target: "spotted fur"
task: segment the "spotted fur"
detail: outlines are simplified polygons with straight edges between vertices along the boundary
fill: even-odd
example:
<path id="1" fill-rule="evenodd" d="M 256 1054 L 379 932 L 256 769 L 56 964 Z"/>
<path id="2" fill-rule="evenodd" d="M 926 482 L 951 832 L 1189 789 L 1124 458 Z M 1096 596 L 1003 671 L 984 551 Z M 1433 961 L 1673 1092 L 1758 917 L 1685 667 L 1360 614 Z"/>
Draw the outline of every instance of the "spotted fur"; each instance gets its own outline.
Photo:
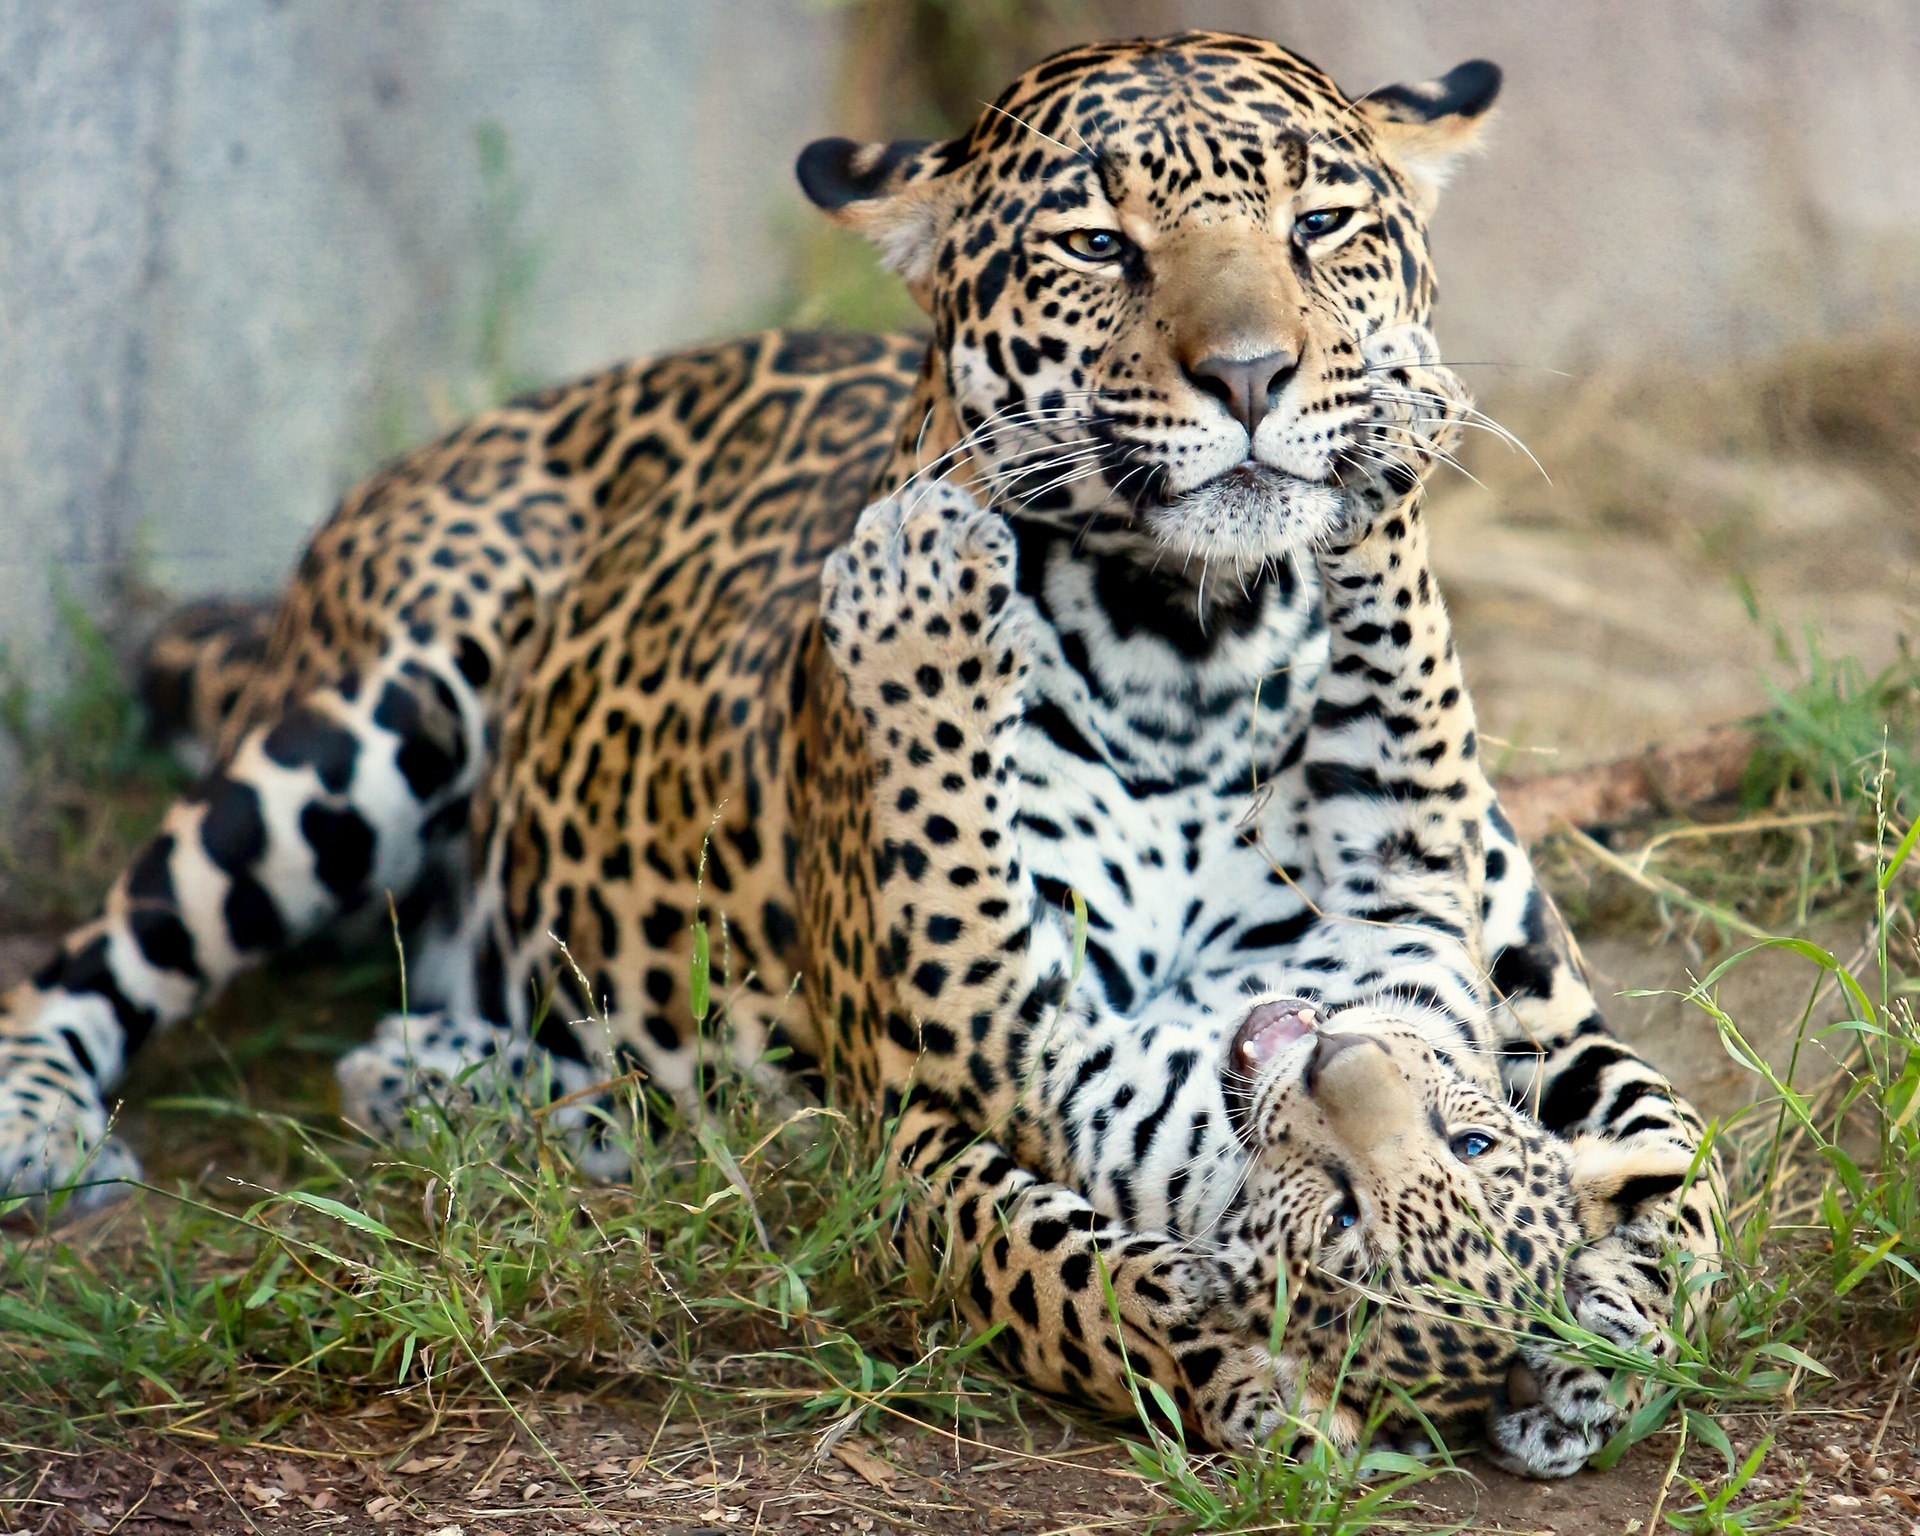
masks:
<path id="1" fill-rule="evenodd" d="M 254 662 L 216 624 L 192 716 L 213 734 L 210 771 L 39 978 L 9 998 L 0 1040 L 0 1185 L 22 1193 L 129 1162 L 106 1135 L 106 1096 L 145 1037 L 190 1013 L 239 968 L 400 897 L 423 1007 L 341 1065 L 347 1110 L 373 1128 L 472 1067 L 577 1091 L 625 1060 L 692 1104 L 703 1086 L 685 978 L 696 910 L 725 934 L 728 1057 L 763 1074 L 770 1054 L 886 1127 L 901 1173 L 924 1183 L 909 1244 L 1031 1381 L 1115 1410 L 1130 1403 L 1124 1362 L 1159 1381 L 1202 1437 L 1231 1444 L 1336 1391 L 1328 1369 L 1358 1276 L 1379 1270 L 1395 1300 L 1363 1342 L 1356 1383 L 1409 1383 L 1452 1416 L 1488 1411 L 1498 1455 L 1542 1475 L 1577 1467 L 1630 1390 L 1487 1327 L 1503 1299 L 1563 1283 L 1583 1320 L 1624 1341 L 1655 1335 L 1671 1299 L 1656 1262 L 1701 1125 L 1658 1076 L 1606 1034 L 1554 913 L 1478 770 L 1468 701 L 1426 562 L 1418 493 L 1461 397 L 1431 353 L 1426 219 L 1448 163 L 1470 143 L 1499 83 L 1488 64 L 1352 100 L 1304 60 L 1259 39 L 1199 33 L 1078 49 L 1035 66 L 961 137 L 939 144 L 814 144 L 798 169 L 815 203 L 874 238 L 933 318 L 932 342 L 774 332 L 603 372 L 490 412 L 357 487 L 315 538 Z M 1274 1055 L 1249 1085 L 1232 1053 L 1257 998 L 1276 991 L 1315 1004 L 1329 1038 L 1365 1035 L 1317 1076 Z M 1368 1223 L 1343 1249 L 1315 1235 L 1336 1167 Z M 1495 1163 L 1448 1163 L 1462 1117 L 1496 1133 Z M 1345 1073 L 1347 1103 L 1391 1100 L 1393 1137 L 1329 1106 Z M 1487 1303 L 1420 1302 L 1434 1275 L 1476 1285 Z M 1070 892 L 1087 904 L 1086 972 L 1071 974 Z M 1676 1211 L 1684 1242 L 1710 1248 L 1704 1195 Z M 1291 1318 L 1276 1356 L 1268 1316 L 1284 1272 Z"/>

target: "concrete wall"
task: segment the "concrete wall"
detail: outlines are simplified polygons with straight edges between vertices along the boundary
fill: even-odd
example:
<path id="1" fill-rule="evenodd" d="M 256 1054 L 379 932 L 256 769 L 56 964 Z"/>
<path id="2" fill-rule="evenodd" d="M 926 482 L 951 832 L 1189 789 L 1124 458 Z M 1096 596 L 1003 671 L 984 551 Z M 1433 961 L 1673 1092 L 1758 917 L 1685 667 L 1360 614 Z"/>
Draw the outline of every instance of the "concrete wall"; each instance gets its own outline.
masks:
<path id="1" fill-rule="evenodd" d="M 779 300 L 790 230 L 805 216 L 789 170 L 796 147 L 829 127 L 841 19 L 824 6 L 765 0 L 0 0 L 0 639 L 27 661 L 54 653 L 48 572 L 57 565 L 82 593 L 142 544 L 153 576 L 178 593 L 270 588 L 337 493 L 381 457 L 483 401 L 479 335 L 501 242 L 490 238 L 475 130 L 489 120 L 504 129 L 521 209 L 507 245 L 533 256 L 534 278 L 513 306 L 512 370 L 540 379 L 757 321 Z"/>

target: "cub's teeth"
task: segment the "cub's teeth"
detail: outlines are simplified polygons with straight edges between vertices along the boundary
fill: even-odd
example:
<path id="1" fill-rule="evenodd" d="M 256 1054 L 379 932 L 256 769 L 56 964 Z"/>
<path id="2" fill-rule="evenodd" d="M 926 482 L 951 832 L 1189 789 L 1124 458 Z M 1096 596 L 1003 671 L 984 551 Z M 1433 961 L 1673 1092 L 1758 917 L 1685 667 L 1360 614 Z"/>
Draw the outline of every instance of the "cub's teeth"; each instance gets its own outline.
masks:
<path id="1" fill-rule="evenodd" d="M 1238 1054 L 1245 1063 L 1256 1067 L 1268 1060 L 1284 1046 L 1302 1038 L 1318 1027 L 1317 1011 L 1312 1005 L 1299 1000 L 1283 1000 L 1257 1005 L 1243 1023 Z"/>

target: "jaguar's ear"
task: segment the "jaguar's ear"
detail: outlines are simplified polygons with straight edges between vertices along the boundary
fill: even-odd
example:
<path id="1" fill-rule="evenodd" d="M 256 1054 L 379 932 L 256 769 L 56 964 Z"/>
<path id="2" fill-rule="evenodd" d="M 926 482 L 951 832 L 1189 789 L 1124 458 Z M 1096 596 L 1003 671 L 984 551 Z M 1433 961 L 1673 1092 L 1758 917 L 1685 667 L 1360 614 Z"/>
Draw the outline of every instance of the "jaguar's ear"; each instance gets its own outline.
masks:
<path id="1" fill-rule="evenodd" d="M 1590 1134 L 1576 1137 L 1572 1143 L 1571 1185 L 1581 1226 L 1587 1238 L 1597 1238 L 1667 1202 L 1686 1183 L 1693 1161 L 1686 1148 L 1668 1144 L 1650 1146 L 1625 1144 L 1610 1137 Z"/>
<path id="2" fill-rule="evenodd" d="M 1501 68 L 1487 60 L 1471 60 L 1459 65 L 1437 80 L 1383 87 L 1358 99 L 1354 106 L 1372 123 L 1382 148 L 1413 181 L 1427 209 L 1431 210 L 1459 158 L 1478 146 L 1503 81 Z"/>
<path id="3" fill-rule="evenodd" d="M 953 145 L 923 139 L 860 144 L 842 137 L 814 141 L 799 156 L 795 170 L 802 188 L 811 201 L 838 222 L 865 235 L 878 247 L 883 263 L 904 278 L 915 297 L 925 307 L 940 237 L 952 212 Z"/>

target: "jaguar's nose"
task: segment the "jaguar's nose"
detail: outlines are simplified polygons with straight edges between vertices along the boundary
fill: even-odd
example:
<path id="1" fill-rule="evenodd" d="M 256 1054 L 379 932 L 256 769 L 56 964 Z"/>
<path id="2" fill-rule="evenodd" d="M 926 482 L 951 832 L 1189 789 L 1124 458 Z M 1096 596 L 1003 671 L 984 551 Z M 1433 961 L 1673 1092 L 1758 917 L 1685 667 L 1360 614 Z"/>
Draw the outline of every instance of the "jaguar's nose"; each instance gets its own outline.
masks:
<path id="1" fill-rule="evenodd" d="M 1397 1145 L 1417 1123 L 1417 1102 L 1401 1072 L 1379 1040 L 1355 1032 L 1321 1033 L 1306 1069 L 1305 1087 L 1325 1116 L 1328 1127 L 1339 1144 L 1360 1156 L 1370 1156 L 1384 1148 Z"/>
<path id="2" fill-rule="evenodd" d="M 1220 354 L 1207 355 L 1186 366 L 1186 374 L 1195 387 L 1219 400 L 1248 431 L 1250 439 L 1278 401 L 1278 397 L 1298 368 L 1298 357 L 1292 350 L 1269 351 L 1250 358 L 1235 358 Z"/>

